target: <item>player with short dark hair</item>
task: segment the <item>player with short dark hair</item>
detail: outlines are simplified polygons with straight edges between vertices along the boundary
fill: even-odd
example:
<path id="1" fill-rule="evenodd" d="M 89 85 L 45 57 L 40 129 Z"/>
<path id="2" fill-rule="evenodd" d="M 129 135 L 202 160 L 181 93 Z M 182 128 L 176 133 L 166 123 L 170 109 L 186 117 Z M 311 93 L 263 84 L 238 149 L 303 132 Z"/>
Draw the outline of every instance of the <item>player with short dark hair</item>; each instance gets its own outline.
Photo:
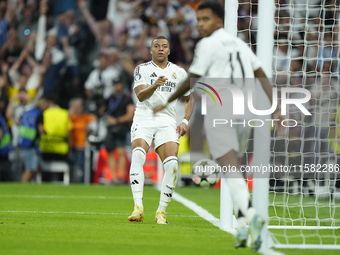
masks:
<path id="1" fill-rule="evenodd" d="M 246 78 L 260 78 L 260 82 L 270 101 L 272 101 L 272 87 L 264 72 L 261 67 L 261 62 L 247 45 L 240 39 L 226 32 L 223 28 L 223 21 L 224 15 L 223 8 L 217 1 L 205 1 L 198 8 L 197 21 L 198 19 L 197 27 L 200 34 L 203 37 L 196 46 L 194 60 L 189 70 L 189 74 L 187 78 L 174 94 L 169 98 L 167 103 L 154 108 L 155 113 L 161 110 L 174 100 L 190 89 L 190 79 L 203 77 L 206 78 L 223 78 L 227 79 Z M 214 159 L 216 159 L 220 166 L 232 166 L 240 169 L 240 159 L 247 146 L 250 130 L 248 126 L 244 127 L 239 125 L 230 127 L 225 125 L 218 125 L 213 127 L 211 119 L 221 118 L 216 116 L 219 111 L 213 111 L 205 117 L 205 125 L 206 135 L 210 151 Z M 238 218 L 237 233 L 235 237 L 235 247 L 246 247 L 248 236 L 249 233 L 251 237 L 251 246 L 254 251 L 258 251 L 261 246 L 261 230 L 264 224 L 264 219 L 256 213 L 255 209 L 251 206 L 249 193 L 247 185 L 241 172 L 233 173 L 228 172 L 223 180 L 225 180 L 230 188 L 231 193 L 234 206 L 238 212 Z M 221 89 L 219 93 L 223 101 L 223 114 L 231 119 L 236 117 L 230 111 L 232 108 L 232 100 L 230 91 Z M 282 119 L 282 116 L 276 110 L 274 119 Z M 238 89 L 246 90 L 248 85 L 245 84 Z M 248 222 L 250 225 L 250 234 L 247 227 Z M 232 173 L 234 178 L 228 178 Z M 220 139 L 222 134 L 225 138 Z"/>
<path id="2" fill-rule="evenodd" d="M 190 92 L 184 94 L 186 101 L 185 115 L 183 120 L 178 126 L 176 122 L 176 100 L 169 104 L 155 116 L 152 111 L 153 107 L 159 104 L 165 103 L 174 92 L 181 82 L 185 80 L 187 76 L 186 70 L 168 61 L 168 57 L 170 53 L 170 45 L 168 40 L 162 36 L 158 36 L 152 42 L 150 52 L 153 60 L 137 66 L 134 73 L 134 92 L 136 93 L 138 100 L 131 130 L 132 154 L 130 173 L 130 180 L 135 206 L 133 213 L 128 217 L 129 221 L 140 221 L 144 219 L 143 196 L 144 176 L 143 167 L 146 158 L 146 154 L 153 140 L 155 144 L 155 149 L 163 163 L 165 171 L 161 188 L 160 202 L 157 210 L 155 219 L 158 224 L 168 224 L 165 214 L 165 211 L 170 201 L 177 182 L 178 166 L 177 156 L 179 143 L 178 138 L 185 134 L 189 119 L 191 114 L 190 109 Z"/>

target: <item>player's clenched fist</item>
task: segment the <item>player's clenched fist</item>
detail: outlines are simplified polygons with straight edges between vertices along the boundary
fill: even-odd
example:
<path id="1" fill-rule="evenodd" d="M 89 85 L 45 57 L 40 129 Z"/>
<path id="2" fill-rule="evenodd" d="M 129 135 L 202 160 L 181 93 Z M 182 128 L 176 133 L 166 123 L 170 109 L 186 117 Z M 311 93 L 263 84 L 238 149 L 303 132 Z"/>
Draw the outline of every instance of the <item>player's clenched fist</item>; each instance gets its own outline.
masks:
<path id="1" fill-rule="evenodd" d="M 158 87 L 163 86 L 166 81 L 167 80 L 169 80 L 164 76 L 160 76 L 155 82 L 153 85 L 157 88 Z"/>

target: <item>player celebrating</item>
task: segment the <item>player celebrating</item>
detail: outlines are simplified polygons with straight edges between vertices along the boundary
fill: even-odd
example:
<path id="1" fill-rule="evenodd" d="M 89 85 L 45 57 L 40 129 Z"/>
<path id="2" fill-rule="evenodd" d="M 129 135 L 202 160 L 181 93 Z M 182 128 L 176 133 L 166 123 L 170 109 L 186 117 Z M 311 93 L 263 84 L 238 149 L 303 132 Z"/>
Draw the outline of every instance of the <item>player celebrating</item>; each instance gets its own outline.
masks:
<path id="1" fill-rule="evenodd" d="M 260 81 L 263 88 L 272 103 L 272 87 L 264 72 L 261 67 L 261 63 L 248 46 L 240 39 L 226 32 L 223 28 L 224 8 L 216 1 L 205 1 L 198 7 L 197 22 L 198 31 L 203 38 L 196 46 L 194 59 L 189 71 L 188 77 L 173 95 L 168 100 L 167 104 L 161 105 L 154 108 L 155 113 L 161 110 L 174 100 L 190 89 L 190 78 L 227 78 L 231 80 L 236 80 L 236 78 L 261 78 Z M 261 230 L 264 224 L 264 219 L 256 213 L 255 209 L 251 206 L 249 192 L 243 176 L 241 172 L 233 173 L 228 172 L 224 179 L 227 183 L 230 189 L 234 205 L 238 211 L 238 216 L 237 233 L 235 237 L 235 247 L 246 247 L 248 236 L 249 233 L 251 237 L 251 246 L 254 251 L 258 251 L 261 246 Z M 247 126 L 239 125 L 230 127 L 226 125 L 218 125 L 213 128 L 211 119 L 221 117 L 216 117 L 217 111 L 211 111 L 213 112 L 205 117 L 205 126 L 207 139 L 210 151 L 214 159 L 216 159 L 220 166 L 231 166 L 240 167 L 239 160 L 242 156 L 248 141 L 250 130 Z M 219 92 L 223 100 L 223 113 L 231 117 L 232 101 L 230 97 L 230 93 L 226 89 Z M 283 119 L 276 109 L 274 119 Z M 250 225 L 248 234 L 247 221 Z M 225 136 L 227 139 L 220 139 Z"/>
<path id="2" fill-rule="evenodd" d="M 161 188 L 160 202 L 156 214 L 155 221 L 159 224 L 169 224 L 166 220 L 165 211 L 170 201 L 177 182 L 177 174 L 178 166 L 177 155 L 179 143 L 178 138 L 185 134 L 190 116 L 190 93 L 184 94 L 186 101 L 185 115 L 183 120 L 177 127 L 176 120 L 176 100 L 169 104 L 155 116 L 152 110 L 156 105 L 165 103 L 174 92 L 179 84 L 185 80 L 187 75 L 184 69 L 168 61 L 168 57 L 170 53 L 170 46 L 168 41 L 164 36 L 159 36 L 152 40 L 150 52 L 152 56 L 152 61 L 140 65 L 136 67 L 134 75 L 134 92 L 136 93 L 138 100 L 131 130 L 132 150 L 132 155 L 130 171 L 130 181 L 135 205 L 133 213 L 128 217 L 129 221 L 140 221 L 144 219 L 143 195 L 144 177 L 143 166 L 145 162 L 147 152 L 154 138 L 155 148 L 163 163 L 165 172 Z"/>

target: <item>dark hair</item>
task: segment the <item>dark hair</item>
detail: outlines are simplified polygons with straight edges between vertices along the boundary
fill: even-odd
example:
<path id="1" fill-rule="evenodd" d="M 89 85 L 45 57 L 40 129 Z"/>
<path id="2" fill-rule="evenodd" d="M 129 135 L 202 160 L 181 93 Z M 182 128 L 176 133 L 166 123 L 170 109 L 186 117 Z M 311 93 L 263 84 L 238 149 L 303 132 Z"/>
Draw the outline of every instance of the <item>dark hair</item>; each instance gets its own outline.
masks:
<path id="1" fill-rule="evenodd" d="M 168 41 L 168 42 L 170 46 L 170 43 L 168 39 L 166 37 L 162 36 L 158 36 L 156 37 L 152 40 L 151 45 L 152 47 L 153 42 L 158 39 L 164 39 Z"/>
<path id="2" fill-rule="evenodd" d="M 207 9 L 211 9 L 211 10 L 213 13 L 214 14 L 221 19 L 224 20 L 224 9 L 222 5 L 219 2 L 211 0 L 207 0 L 209 1 L 205 1 L 199 5 L 198 10 Z"/>
<path id="3" fill-rule="evenodd" d="M 122 77 L 118 77 L 114 79 L 113 78 L 112 83 L 113 85 L 118 84 L 123 84 L 124 86 L 124 82 Z"/>
<path id="4" fill-rule="evenodd" d="M 18 92 L 23 92 L 27 93 L 27 90 L 24 88 L 19 88 Z"/>
<path id="5" fill-rule="evenodd" d="M 8 30 L 13 29 L 17 30 L 17 25 L 14 23 L 9 23 L 7 26 L 7 31 L 10 31 Z"/>
<path id="6" fill-rule="evenodd" d="M 58 96 L 53 94 L 46 94 L 48 95 L 44 95 L 43 97 L 46 101 L 51 102 L 54 104 L 58 104 Z"/>

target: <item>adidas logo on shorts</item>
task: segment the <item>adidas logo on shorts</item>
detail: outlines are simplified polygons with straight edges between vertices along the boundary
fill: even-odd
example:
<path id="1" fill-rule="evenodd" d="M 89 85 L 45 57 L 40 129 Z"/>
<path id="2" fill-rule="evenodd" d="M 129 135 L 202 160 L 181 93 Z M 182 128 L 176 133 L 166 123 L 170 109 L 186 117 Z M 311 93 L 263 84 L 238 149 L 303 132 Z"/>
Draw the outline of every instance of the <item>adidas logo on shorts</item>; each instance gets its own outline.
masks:
<path id="1" fill-rule="evenodd" d="M 154 72 L 149 76 L 152 77 L 157 77 L 156 73 Z"/>

